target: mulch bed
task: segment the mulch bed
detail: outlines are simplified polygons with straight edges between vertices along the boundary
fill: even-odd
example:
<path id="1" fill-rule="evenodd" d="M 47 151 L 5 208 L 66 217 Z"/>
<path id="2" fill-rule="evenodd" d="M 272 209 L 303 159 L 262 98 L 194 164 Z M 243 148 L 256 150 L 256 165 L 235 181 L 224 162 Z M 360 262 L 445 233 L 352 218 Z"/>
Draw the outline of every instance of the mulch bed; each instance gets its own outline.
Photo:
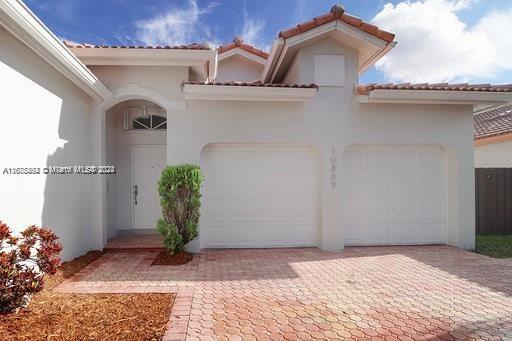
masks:
<path id="1" fill-rule="evenodd" d="M 190 253 L 184 251 L 179 253 L 172 254 L 166 250 L 160 252 L 155 259 L 151 265 L 169 265 L 174 266 L 181 265 L 185 264 L 189 262 L 193 259 L 193 255 Z"/>
<path id="2" fill-rule="evenodd" d="M 172 304 L 173 295 L 169 294 L 68 294 L 53 292 L 53 288 L 101 256 L 103 252 L 91 251 L 85 255 L 63 264 L 55 276 L 46 276 L 44 289 L 33 297 L 28 307 L 16 313 L 5 315 L 0 315 L 0 340 L 158 340 L 163 336 L 169 317 Z"/>

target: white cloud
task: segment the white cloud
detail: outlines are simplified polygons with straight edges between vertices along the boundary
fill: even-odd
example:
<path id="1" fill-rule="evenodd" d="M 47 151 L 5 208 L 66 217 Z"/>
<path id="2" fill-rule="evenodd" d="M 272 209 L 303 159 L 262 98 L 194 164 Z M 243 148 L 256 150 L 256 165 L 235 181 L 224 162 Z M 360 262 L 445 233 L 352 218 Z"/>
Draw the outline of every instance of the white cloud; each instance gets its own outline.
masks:
<path id="1" fill-rule="evenodd" d="M 431 82 L 456 81 L 467 81 L 473 79 L 489 79 L 497 73 L 506 69 L 512 68 L 512 62 L 508 56 L 512 55 L 512 38 L 501 30 L 512 22 L 512 9 L 507 12 L 493 12 L 482 18 L 475 27 L 469 28 L 459 17 L 457 12 L 463 9 L 470 10 L 471 5 L 477 0 L 422 0 L 417 2 L 406 1 L 396 4 L 386 4 L 380 13 L 376 15 L 372 22 L 385 30 L 395 33 L 398 44 L 389 54 L 377 62 L 376 66 L 390 81 Z"/>
<path id="2" fill-rule="evenodd" d="M 265 50 L 269 50 L 270 46 L 264 39 L 264 30 L 266 23 L 264 20 L 252 18 L 249 18 L 246 7 L 244 2 L 243 13 L 244 23 L 240 35 L 244 42 Z"/>
<path id="3" fill-rule="evenodd" d="M 260 48 L 266 48 L 266 44 L 262 38 L 263 34 L 263 30 L 265 26 L 265 22 L 262 20 L 250 19 L 246 19 L 241 33 L 241 36 L 246 43 L 253 45 Z"/>
<path id="4" fill-rule="evenodd" d="M 499 69 L 512 69 L 512 36 L 508 31 L 512 22 L 512 8 L 507 11 L 498 12 L 496 11 L 492 12 L 480 20 L 479 24 L 473 29 L 477 32 L 481 32 L 493 42 L 494 46 L 494 57 L 495 67 Z"/>
<path id="5" fill-rule="evenodd" d="M 168 45 L 178 45 L 187 44 L 195 42 L 208 42 L 214 40 L 211 33 L 209 26 L 201 21 L 201 16 L 210 13 L 217 5 L 217 3 L 211 3 L 205 8 L 200 8 L 197 4 L 195 0 L 189 0 L 187 8 L 173 8 L 164 13 L 153 18 L 136 22 L 136 40 L 149 45 L 163 44 Z"/>

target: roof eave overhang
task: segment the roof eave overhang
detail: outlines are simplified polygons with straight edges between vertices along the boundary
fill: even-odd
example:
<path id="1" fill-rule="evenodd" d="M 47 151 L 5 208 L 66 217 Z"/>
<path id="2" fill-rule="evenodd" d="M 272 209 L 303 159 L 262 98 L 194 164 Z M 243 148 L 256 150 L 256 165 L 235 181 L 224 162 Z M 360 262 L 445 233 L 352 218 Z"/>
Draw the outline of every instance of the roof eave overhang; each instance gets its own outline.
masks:
<path id="1" fill-rule="evenodd" d="M 499 135 L 485 137 L 476 139 L 475 140 L 474 142 L 475 146 L 480 146 L 492 144 L 509 141 L 512 141 L 512 133 L 507 133 Z"/>
<path id="2" fill-rule="evenodd" d="M 397 44 L 394 41 L 389 43 L 383 40 L 339 20 L 336 20 L 331 22 L 324 24 L 287 39 L 280 38 L 275 42 L 269 57 L 269 61 L 262 77 L 262 81 L 267 82 L 272 82 L 287 70 L 288 64 L 286 61 L 289 54 L 294 54 L 300 46 L 315 38 L 332 35 L 336 38 L 336 35 L 346 37 L 346 41 L 340 41 L 356 49 L 360 49 L 360 47 L 352 46 L 351 42 L 359 42 L 371 51 L 365 58 L 361 57 L 359 61 L 359 74 L 364 72 L 378 60 L 392 49 Z"/>
<path id="3" fill-rule="evenodd" d="M 217 50 L 211 50 L 172 49 L 157 49 L 121 48 L 72 48 L 73 53 L 85 64 L 93 66 L 98 65 L 106 65 L 110 66 L 114 65 L 133 66 L 158 66 L 193 67 L 202 70 L 203 75 L 206 80 L 210 80 L 215 78 L 217 70 Z"/>
<path id="4" fill-rule="evenodd" d="M 512 101 L 512 93 L 498 92 L 459 91 L 423 90 L 373 90 L 367 95 L 357 95 L 356 98 L 359 103 L 384 103 L 425 104 L 441 104 L 464 105 L 491 105 L 505 103 Z"/>
<path id="5" fill-rule="evenodd" d="M 241 56 L 247 59 L 262 65 L 264 65 L 267 63 L 267 59 L 238 47 L 232 49 L 225 52 L 219 54 L 218 56 L 218 60 L 219 62 L 234 56 L 237 55 Z"/>
<path id="6" fill-rule="evenodd" d="M 58 71 L 84 91 L 95 100 L 100 102 L 109 98 L 113 95 L 84 64 L 46 27 L 22 1 L 18 0 L 4 0 L 0 2 L 0 25 L 17 39 L 23 43 Z"/>
<path id="7" fill-rule="evenodd" d="M 186 100 L 231 101 L 254 101 L 277 102 L 306 102 L 316 95 L 318 89 L 312 88 L 298 88 L 243 86 L 211 85 L 191 84 L 184 84 L 183 89 L 184 95 Z"/>

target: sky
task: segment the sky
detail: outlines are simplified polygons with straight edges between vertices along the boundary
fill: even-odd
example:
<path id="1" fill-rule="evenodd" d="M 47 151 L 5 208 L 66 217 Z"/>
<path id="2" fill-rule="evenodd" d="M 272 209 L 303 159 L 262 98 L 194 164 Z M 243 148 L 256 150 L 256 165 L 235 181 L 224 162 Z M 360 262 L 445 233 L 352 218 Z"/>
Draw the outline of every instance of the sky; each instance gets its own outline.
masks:
<path id="1" fill-rule="evenodd" d="M 341 2 L 347 12 L 396 35 L 397 46 L 373 67 L 361 76 L 360 83 L 385 82 L 462 82 L 503 84 L 512 82 L 512 33 L 512 4 L 512 0 L 346 0 Z M 331 0 L 24 0 L 30 9 L 60 38 L 78 42 L 106 45 L 136 44 L 141 45 L 177 45 L 195 42 L 207 42 L 215 46 L 231 42 L 235 36 L 242 36 L 243 40 L 265 50 L 269 50 L 278 32 L 328 12 L 335 1 Z"/>

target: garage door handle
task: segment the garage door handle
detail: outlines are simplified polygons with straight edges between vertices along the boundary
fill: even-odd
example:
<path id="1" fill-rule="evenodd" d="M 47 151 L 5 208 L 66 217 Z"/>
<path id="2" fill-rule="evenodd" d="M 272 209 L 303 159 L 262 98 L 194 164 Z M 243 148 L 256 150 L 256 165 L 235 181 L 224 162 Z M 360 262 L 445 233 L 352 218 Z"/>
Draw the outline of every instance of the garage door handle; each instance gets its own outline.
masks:
<path id="1" fill-rule="evenodd" d="M 138 185 L 135 185 L 134 188 L 134 204 L 137 205 L 138 188 Z"/>

